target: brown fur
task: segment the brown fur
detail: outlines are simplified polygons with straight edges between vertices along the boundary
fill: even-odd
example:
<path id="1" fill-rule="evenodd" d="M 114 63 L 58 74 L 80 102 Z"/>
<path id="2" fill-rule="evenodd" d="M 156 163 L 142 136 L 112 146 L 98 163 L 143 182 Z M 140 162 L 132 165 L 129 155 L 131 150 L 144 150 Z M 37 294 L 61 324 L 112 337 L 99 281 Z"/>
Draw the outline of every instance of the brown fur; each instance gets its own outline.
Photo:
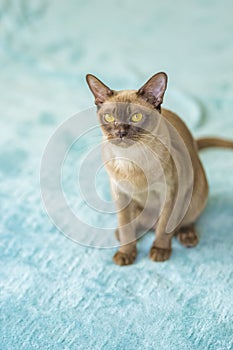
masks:
<path id="1" fill-rule="evenodd" d="M 136 245 L 137 233 L 141 228 L 148 230 L 152 228 L 156 229 L 156 238 L 150 250 L 150 258 L 154 261 L 166 261 L 170 256 L 172 251 L 171 242 L 172 238 L 175 234 L 180 242 L 187 247 L 193 247 L 199 242 L 195 230 L 194 223 L 205 207 L 208 195 L 208 186 L 206 176 L 198 154 L 198 149 L 216 146 L 233 148 L 233 142 L 214 138 L 194 140 L 185 123 L 174 113 L 165 109 L 160 109 L 167 83 L 166 73 L 159 73 L 154 76 L 139 90 L 121 91 L 113 91 L 92 75 L 87 75 L 87 82 L 95 97 L 95 101 L 98 107 L 98 116 L 104 137 L 103 142 L 103 158 L 110 180 L 113 198 L 115 199 L 118 212 L 119 228 L 116 232 L 116 237 L 120 240 L 121 246 L 113 258 L 117 265 L 129 265 L 135 260 L 137 252 Z M 183 184 L 188 190 L 192 185 L 192 195 L 185 214 L 179 223 L 169 231 L 168 226 L 177 199 L 179 181 L 177 168 L 171 155 L 165 145 L 148 130 L 154 130 L 156 126 L 155 120 L 161 120 L 169 125 L 181 136 L 183 144 L 191 160 L 193 179 L 190 186 L 188 175 Z M 165 177 L 166 193 L 158 187 L 152 190 L 148 189 L 148 180 L 140 167 L 144 162 L 142 151 L 142 146 L 146 146 L 158 156 L 161 168 Z M 134 125 L 129 121 L 127 110 L 141 110 L 149 115 L 142 124 Z M 106 112 L 112 111 L 116 116 L 116 121 L 110 125 L 102 119 Z M 160 189 L 164 198 L 163 207 L 158 200 Z M 152 219 L 155 212 L 159 214 L 156 223 Z M 133 195 L 129 201 L 131 188 L 133 188 Z M 124 133 L 126 141 L 122 142 L 122 133 Z M 144 207 L 148 198 L 148 208 Z M 153 171 L 153 159 L 151 159 L 151 166 Z M 151 174 L 157 177 L 157 171 Z M 150 117 L 150 111 L 155 117 Z M 127 159 L 122 159 L 125 155 Z M 149 175 L 151 170 L 149 165 Z"/>
<path id="2" fill-rule="evenodd" d="M 200 138 L 196 140 L 197 146 L 199 151 L 200 150 L 207 148 L 213 147 L 228 148 L 233 148 L 233 141 L 220 139 L 220 138 L 209 137 L 207 138 Z"/>

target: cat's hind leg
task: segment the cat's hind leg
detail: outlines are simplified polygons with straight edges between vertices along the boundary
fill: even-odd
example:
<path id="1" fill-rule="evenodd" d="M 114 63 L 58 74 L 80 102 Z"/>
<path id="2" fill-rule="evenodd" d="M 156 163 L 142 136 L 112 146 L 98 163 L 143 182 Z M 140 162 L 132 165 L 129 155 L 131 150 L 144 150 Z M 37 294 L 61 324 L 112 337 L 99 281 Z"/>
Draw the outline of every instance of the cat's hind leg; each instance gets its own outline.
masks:
<path id="1" fill-rule="evenodd" d="M 190 224 L 179 228 L 175 233 L 175 235 L 179 241 L 182 245 L 189 248 L 194 247 L 197 245 L 199 240 L 195 229 L 195 225 L 194 224 Z"/>

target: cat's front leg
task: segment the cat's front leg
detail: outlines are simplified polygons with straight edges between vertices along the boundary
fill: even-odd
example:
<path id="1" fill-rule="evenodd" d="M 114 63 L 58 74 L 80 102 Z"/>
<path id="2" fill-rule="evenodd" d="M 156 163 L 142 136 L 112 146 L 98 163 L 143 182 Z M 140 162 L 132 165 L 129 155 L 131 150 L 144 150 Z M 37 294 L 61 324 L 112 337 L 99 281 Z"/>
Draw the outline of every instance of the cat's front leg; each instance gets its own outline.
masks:
<path id="1" fill-rule="evenodd" d="M 172 238 L 175 232 L 167 232 L 167 226 L 173 209 L 176 196 L 176 191 L 175 187 L 172 191 L 167 190 L 167 197 L 163 208 L 156 226 L 156 237 L 150 250 L 150 256 L 151 260 L 159 262 L 165 261 L 169 259 L 171 255 L 172 251 Z"/>
<path id="2" fill-rule="evenodd" d="M 136 204 L 132 199 L 127 203 L 128 199 L 126 195 L 121 192 L 118 197 L 118 214 L 117 212 L 118 218 L 118 235 L 121 246 L 120 247 L 113 257 L 114 262 L 119 265 L 123 266 L 124 265 L 128 265 L 133 263 L 135 259 L 137 254 L 136 241 L 136 227 L 135 220 Z"/>

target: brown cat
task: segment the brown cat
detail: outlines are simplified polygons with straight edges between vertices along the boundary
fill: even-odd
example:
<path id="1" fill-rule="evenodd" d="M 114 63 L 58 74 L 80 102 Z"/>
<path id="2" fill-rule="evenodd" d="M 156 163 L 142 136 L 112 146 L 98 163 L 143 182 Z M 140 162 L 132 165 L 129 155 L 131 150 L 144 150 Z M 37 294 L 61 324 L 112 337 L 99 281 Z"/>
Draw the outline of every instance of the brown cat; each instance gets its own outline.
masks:
<path id="1" fill-rule="evenodd" d="M 205 207 L 208 194 L 208 186 L 205 173 L 198 155 L 198 150 L 208 147 L 222 147 L 233 148 L 233 142 L 215 138 L 205 138 L 194 140 L 185 123 L 174 113 L 165 109 L 161 109 L 163 98 L 167 85 L 167 76 L 164 72 L 153 75 L 139 90 L 115 91 L 109 88 L 93 75 L 87 74 L 87 82 L 94 96 L 99 120 L 103 135 L 102 153 L 106 169 L 109 175 L 112 192 L 118 212 L 118 227 L 116 235 L 121 245 L 113 258 L 116 264 L 121 265 L 133 264 L 137 254 L 136 240 L 140 231 L 145 232 L 152 228 L 156 230 L 156 237 L 150 251 L 150 258 L 154 261 L 164 261 L 170 258 L 172 237 L 176 235 L 182 245 L 193 248 L 199 242 L 195 229 L 194 223 Z"/>

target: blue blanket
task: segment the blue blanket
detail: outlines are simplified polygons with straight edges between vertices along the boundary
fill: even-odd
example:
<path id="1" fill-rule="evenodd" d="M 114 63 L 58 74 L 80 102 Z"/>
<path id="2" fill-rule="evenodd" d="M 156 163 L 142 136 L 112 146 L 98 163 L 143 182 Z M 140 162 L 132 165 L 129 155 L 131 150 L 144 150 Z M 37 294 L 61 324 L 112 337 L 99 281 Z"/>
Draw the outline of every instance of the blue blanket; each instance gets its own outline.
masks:
<path id="1" fill-rule="evenodd" d="M 138 88 L 154 73 L 163 70 L 169 74 L 168 93 L 164 105 L 176 110 L 190 127 L 195 136 L 216 135 L 233 138 L 233 43 L 232 0 L 217 1 L 186 0 L 170 1 L 88 1 L 7 0 L 0 3 L 0 64 L 0 101 L 1 105 L 0 140 L 1 219 L 0 224 L 0 350 L 49 349 L 109 349 L 188 350 L 194 349 L 233 350 L 233 267 L 233 152 L 228 150 L 205 150 L 201 155 L 210 186 L 210 195 L 206 210 L 197 223 L 200 241 L 196 249 L 185 249 L 174 239 L 172 259 L 162 264 L 149 261 L 148 252 L 155 235 L 151 231 L 138 242 L 139 254 L 134 265 L 122 268 L 113 264 L 112 257 L 116 248 L 96 249 L 79 245 L 68 239 L 53 225 L 42 206 L 39 177 L 42 154 L 49 139 L 60 123 L 81 110 L 92 106 L 93 100 L 84 80 L 86 72 L 96 74 L 114 89 Z M 99 190 L 106 198 L 109 194 L 107 177 Z M 86 220 L 95 220 L 82 208 Z M 69 162 L 70 171 L 75 171 L 75 164 Z"/>

